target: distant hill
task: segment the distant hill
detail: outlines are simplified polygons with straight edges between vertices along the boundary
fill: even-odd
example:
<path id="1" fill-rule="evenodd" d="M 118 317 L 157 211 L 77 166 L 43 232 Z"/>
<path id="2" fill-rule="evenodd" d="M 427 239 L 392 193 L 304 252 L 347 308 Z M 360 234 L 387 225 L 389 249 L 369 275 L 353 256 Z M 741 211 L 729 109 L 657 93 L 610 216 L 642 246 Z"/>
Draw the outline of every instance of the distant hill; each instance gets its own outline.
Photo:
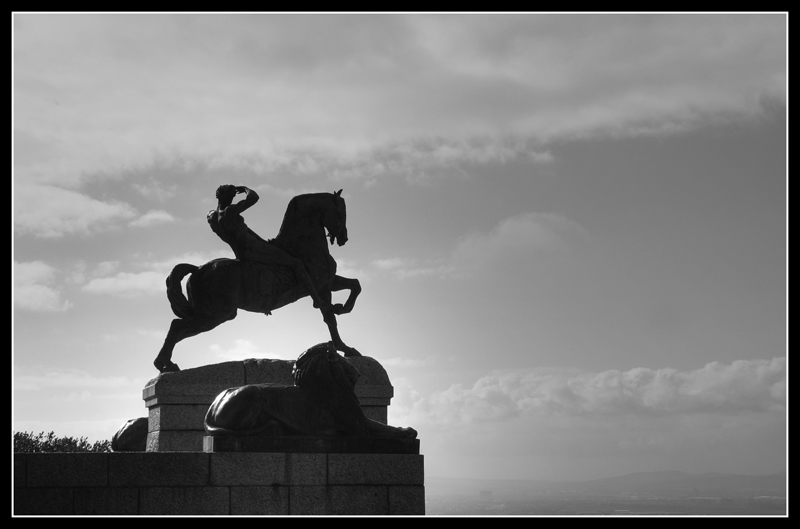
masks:
<path id="1" fill-rule="evenodd" d="M 469 479 L 430 477 L 426 478 L 426 496 L 466 495 L 468 496 L 491 493 L 494 497 L 516 497 L 546 494 L 599 494 L 650 493 L 662 495 L 697 496 L 751 497 L 764 496 L 786 496 L 786 472 L 766 475 L 743 475 L 720 473 L 693 474 L 679 471 L 658 471 L 656 472 L 640 472 L 614 477 L 574 482 L 567 482 L 536 480 L 515 480 Z"/>
<path id="2" fill-rule="evenodd" d="M 787 515 L 786 488 L 786 473 L 763 475 L 743 475 L 716 473 L 696 474 L 674 471 L 634 473 L 615 477 L 574 482 L 531 480 L 463 479 L 454 478 L 426 477 L 426 512 L 431 515 L 619 515 Z"/>
<path id="3" fill-rule="evenodd" d="M 695 474 L 673 471 L 663 471 L 661 472 L 641 472 L 614 477 L 581 482 L 577 484 L 579 489 L 609 492 L 642 492 L 665 493 L 670 491 L 690 493 L 695 491 L 698 495 L 749 496 L 786 496 L 786 472 L 766 475 L 743 475 L 720 473 Z"/>

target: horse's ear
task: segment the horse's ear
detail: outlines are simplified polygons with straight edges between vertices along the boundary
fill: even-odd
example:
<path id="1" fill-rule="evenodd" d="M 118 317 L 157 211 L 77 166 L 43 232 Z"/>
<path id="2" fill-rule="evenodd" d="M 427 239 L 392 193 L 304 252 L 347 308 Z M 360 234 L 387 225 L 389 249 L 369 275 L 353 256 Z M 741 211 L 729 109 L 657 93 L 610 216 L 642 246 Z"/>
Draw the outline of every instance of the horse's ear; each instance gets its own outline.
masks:
<path id="1" fill-rule="evenodd" d="M 340 189 L 339 191 L 334 192 L 334 195 L 337 196 L 341 196 L 341 194 L 343 190 L 344 189 Z"/>

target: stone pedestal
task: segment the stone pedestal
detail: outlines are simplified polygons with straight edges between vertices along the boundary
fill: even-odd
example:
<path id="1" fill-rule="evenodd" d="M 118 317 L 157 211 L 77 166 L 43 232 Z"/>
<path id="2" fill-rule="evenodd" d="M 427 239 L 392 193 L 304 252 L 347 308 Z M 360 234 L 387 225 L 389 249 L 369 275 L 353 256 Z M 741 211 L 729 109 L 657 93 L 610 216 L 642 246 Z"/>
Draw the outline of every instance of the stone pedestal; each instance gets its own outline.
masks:
<path id="1" fill-rule="evenodd" d="M 147 452 L 182 452 L 203 451 L 204 418 L 208 408 L 218 394 L 226 389 L 250 384 L 269 383 L 293 386 L 292 372 L 293 360 L 250 359 L 242 361 L 232 361 L 169 373 L 164 373 L 148 382 L 143 391 L 143 398 L 149 413 Z M 387 424 L 387 408 L 393 395 L 393 388 L 383 367 L 374 359 L 362 356 L 347 358 L 361 372 L 355 391 L 365 415 L 369 418 Z"/>
<path id="2" fill-rule="evenodd" d="M 194 453 L 122 452 L 115 453 L 14 453 L 14 470 L 13 515 L 53 516 L 64 515 L 141 515 L 152 516 L 177 515 L 425 515 L 424 462 L 421 454 L 286 453 Z"/>

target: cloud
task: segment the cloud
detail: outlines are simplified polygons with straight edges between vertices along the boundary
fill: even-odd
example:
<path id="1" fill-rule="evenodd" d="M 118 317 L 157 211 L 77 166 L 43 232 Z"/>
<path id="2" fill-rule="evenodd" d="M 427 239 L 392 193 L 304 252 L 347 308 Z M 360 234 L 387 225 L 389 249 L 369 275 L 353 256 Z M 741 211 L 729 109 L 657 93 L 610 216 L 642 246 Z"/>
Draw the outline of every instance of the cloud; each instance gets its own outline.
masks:
<path id="1" fill-rule="evenodd" d="M 130 166 L 146 166 L 157 156 L 242 163 L 256 170 L 366 178 L 392 174 L 423 178 L 437 172 L 517 159 L 547 162 L 551 157 L 545 144 L 565 138 L 670 133 L 723 119 L 761 116 L 764 101 L 786 102 L 786 19 L 784 15 L 394 15 L 80 15 L 18 15 L 14 16 L 15 172 L 38 182 L 78 182 L 101 176 L 112 177 Z M 166 187 L 143 192 L 162 199 L 174 191 Z"/>
<path id="2" fill-rule="evenodd" d="M 136 297 L 145 294 L 153 294 L 158 293 L 162 294 L 165 290 L 165 274 L 154 271 L 147 271 L 137 273 L 121 272 L 111 277 L 96 278 L 91 280 L 82 288 L 87 292 L 95 294 L 108 294 L 123 297 Z"/>
<path id="3" fill-rule="evenodd" d="M 434 423 L 477 423 L 494 422 L 519 417 L 563 416 L 572 417 L 619 417 L 628 416 L 655 417 L 707 413 L 728 415 L 752 412 L 765 412 L 786 410 L 786 357 L 769 360 L 739 360 L 727 365 L 715 362 L 693 371 L 682 372 L 674 369 L 635 368 L 624 372 L 613 370 L 596 373 L 577 373 L 560 370 L 531 370 L 523 372 L 493 374 L 482 377 L 470 387 L 455 385 L 418 402 Z"/>
<path id="4" fill-rule="evenodd" d="M 175 220 L 169 213 L 161 210 L 152 210 L 127 224 L 131 227 L 146 227 L 171 222 Z"/>
<path id="5" fill-rule="evenodd" d="M 425 277 L 448 277 L 456 273 L 456 269 L 452 265 L 446 264 L 442 261 L 437 262 L 431 261 L 423 262 L 417 259 L 395 257 L 387 259 L 377 259 L 372 262 L 372 266 L 380 271 L 387 272 L 402 280 L 407 279 Z"/>
<path id="6" fill-rule="evenodd" d="M 56 288 L 50 285 L 55 281 L 56 269 L 40 261 L 18 263 L 14 261 L 14 302 L 16 307 L 23 310 L 35 312 L 60 312 L 66 310 L 72 306 L 70 302 L 64 299 L 62 293 Z"/>
<path id="7" fill-rule="evenodd" d="M 104 261 L 97 264 L 94 274 L 97 276 L 106 276 L 114 272 L 119 267 L 120 263 L 119 261 Z"/>
<path id="8" fill-rule="evenodd" d="M 370 274 L 362 268 L 358 266 L 358 263 L 354 261 L 337 257 L 336 261 L 337 265 L 336 274 L 343 277 L 350 278 L 356 278 L 360 281 L 370 281 Z"/>
<path id="9" fill-rule="evenodd" d="M 105 202 L 91 198 L 77 192 L 46 185 L 16 185 L 15 190 L 15 202 L 14 219 L 17 232 L 24 234 L 29 233 L 41 238 L 55 238 L 70 234 L 86 234 L 97 231 L 112 229 L 121 222 L 135 216 L 136 212 L 131 206 L 120 202 Z"/>
<path id="10" fill-rule="evenodd" d="M 786 464 L 786 357 L 769 360 L 745 360 L 724 364 L 714 362 L 695 370 L 636 368 L 623 372 L 612 370 L 596 373 L 558 368 L 491 373 L 470 385 L 457 384 L 425 396 L 401 384 L 391 407 L 392 424 L 414 426 L 426 440 L 432 475 L 515 476 L 526 479 L 535 474 L 545 479 L 562 479 L 613 476 L 635 471 L 669 469 L 693 472 L 727 472 L 757 474 L 779 471 Z M 476 460 L 475 453 L 484 453 L 488 445 L 494 449 Z"/>
<path id="11" fill-rule="evenodd" d="M 504 257 L 518 250 L 532 251 L 540 255 L 544 254 L 549 255 L 566 252 L 574 241 L 588 239 L 588 234 L 581 226 L 562 215 L 551 213 L 532 213 L 528 212 L 504 220 L 488 233 L 474 233 L 466 236 L 460 240 L 453 254 L 453 260 L 470 266 L 482 264 L 498 256 Z"/>
<path id="12" fill-rule="evenodd" d="M 133 183 L 132 186 L 135 190 L 145 197 L 163 202 L 177 195 L 177 184 L 166 185 L 154 179 L 150 179 L 145 183 Z"/>
<path id="13" fill-rule="evenodd" d="M 377 270 L 390 273 L 400 279 L 427 277 L 462 277 L 471 276 L 478 271 L 499 262 L 524 264 L 529 268 L 532 262 L 540 264 L 553 261 L 560 261 L 590 236 L 579 224 L 559 214 L 526 212 L 503 220 L 487 232 L 473 232 L 459 239 L 449 256 L 425 261 L 410 258 L 396 257 L 374 260 L 371 264 Z"/>

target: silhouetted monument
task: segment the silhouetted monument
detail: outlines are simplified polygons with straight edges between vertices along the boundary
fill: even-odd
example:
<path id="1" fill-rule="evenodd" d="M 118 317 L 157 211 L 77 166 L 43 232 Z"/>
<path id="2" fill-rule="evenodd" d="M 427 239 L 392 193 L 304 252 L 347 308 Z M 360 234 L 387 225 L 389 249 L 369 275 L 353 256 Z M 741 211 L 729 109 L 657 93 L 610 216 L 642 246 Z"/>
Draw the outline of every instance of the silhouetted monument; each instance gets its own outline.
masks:
<path id="1" fill-rule="evenodd" d="M 359 281 L 336 275 L 336 263 L 329 253 L 327 239 L 341 246 L 347 242 L 346 207 L 340 192 L 307 194 L 294 197 L 289 203 L 278 236 L 266 242 L 247 227 L 240 214 L 255 203 L 258 197 L 254 191 L 242 186 L 222 186 L 217 190 L 218 208 L 207 215 L 211 228 L 233 248 L 236 259 L 215 259 L 201 266 L 183 263 L 175 266 L 167 279 L 167 296 L 176 318 L 172 322 L 164 343 L 153 364 L 161 372 L 179 371 L 179 367 L 171 360 L 174 346 L 182 340 L 210 330 L 236 317 L 238 309 L 269 314 L 274 310 L 309 295 L 314 299 L 314 305 L 320 309 L 336 349 L 348 356 L 359 356 L 360 352 L 344 343 L 338 333 L 336 316 L 350 312 L 361 289 Z M 331 292 L 349 289 L 350 295 L 344 304 L 331 304 Z M 245 193 L 247 198 L 235 204 L 231 203 L 237 193 Z M 187 297 L 182 292 L 181 281 L 188 274 Z"/>
<path id="2" fill-rule="evenodd" d="M 246 226 L 240 214 L 258 201 L 257 193 L 243 186 L 222 186 L 217 190 L 218 208 L 207 215 L 210 228 L 233 249 L 236 259 L 215 259 L 201 266 L 177 264 L 167 279 L 167 297 L 176 316 L 154 364 L 161 373 L 146 384 L 142 394 L 149 417 L 127 421 L 112 438 L 113 454 L 14 454 L 14 510 L 15 514 L 271 515 L 350 515 L 425 514 L 424 461 L 415 429 L 389 426 L 386 409 L 394 392 L 384 368 L 375 360 L 344 344 L 338 333 L 336 316 L 350 312 L 361 289 L 358 281 L 336 275 L 336 263 L 328 252 L 328 242 L 347 243 L 346 208 L 340 192 L 301 195 L 291 199 L 277 237 L 267 242 Z M 266 313 L 310 295 L 329 329 L 332 341 L 310 347 L 295 360 L 247 359 L 182 370 L 170 360 L 176 343 L 234 318 L 238 309 Z M 345 304 L 331 304 L 331 291 L 350 290 Z M 189 274 L 184 296 L 180 281 Z M 245 194 L 245 199 L 233 205 L 236 194 Z"/>

